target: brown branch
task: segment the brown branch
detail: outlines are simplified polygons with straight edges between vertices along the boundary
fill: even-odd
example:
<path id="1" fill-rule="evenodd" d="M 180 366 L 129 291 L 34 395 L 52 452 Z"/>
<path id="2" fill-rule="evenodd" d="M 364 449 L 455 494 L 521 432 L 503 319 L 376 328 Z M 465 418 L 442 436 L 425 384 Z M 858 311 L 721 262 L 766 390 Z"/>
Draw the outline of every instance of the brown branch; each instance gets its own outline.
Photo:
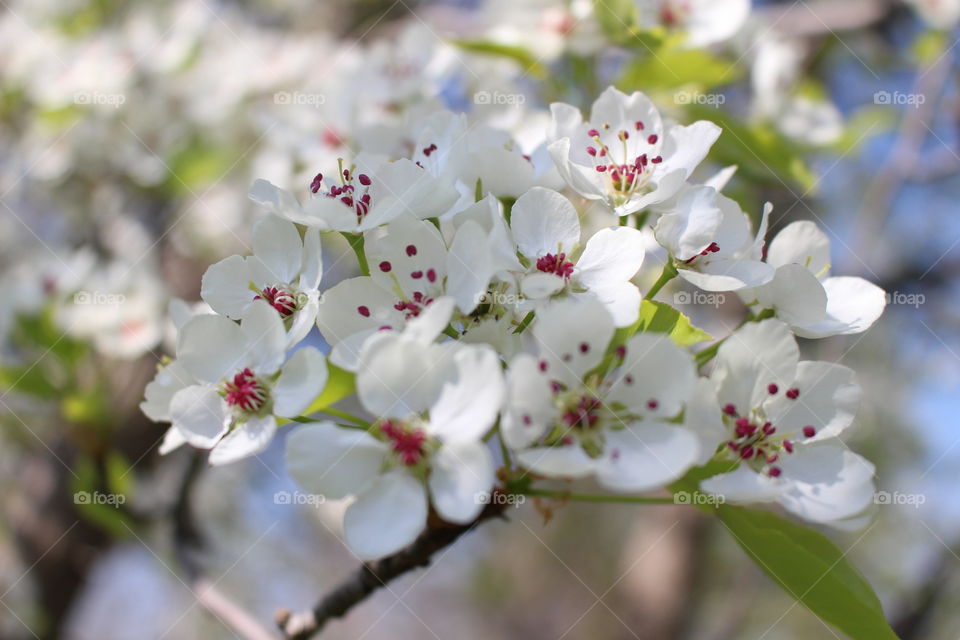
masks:
<path id="1" fill-rule="evenodd" d="M 294 640 L 305 640 L 317 633 L 332 619 L 340 618 L 378 589 L 384 587 L 392 580 L 412 570 L 428 566 L 436 552 L 451 545 L 462 536 L 484 521 L 502 517 L 506 506 L 505 501 L 492 500 L 474 521 L 465 525 L 454 525 L 443 522 L 433 523 L 410 546 L 395 554 L 374 562 L 365 563 L 343 582 L 320 600 L 313 610 L 294 614 L 283 608 L 276 613 L 276 622 L 287 639 Z"/>

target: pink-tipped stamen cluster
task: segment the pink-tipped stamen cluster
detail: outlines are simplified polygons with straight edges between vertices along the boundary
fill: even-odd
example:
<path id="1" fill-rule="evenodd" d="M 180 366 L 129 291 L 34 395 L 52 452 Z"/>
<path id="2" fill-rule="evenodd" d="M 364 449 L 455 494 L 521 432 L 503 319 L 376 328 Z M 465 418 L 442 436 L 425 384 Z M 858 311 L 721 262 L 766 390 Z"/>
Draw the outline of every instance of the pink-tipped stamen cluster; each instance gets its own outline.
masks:
<path id="1" fill-rule="evenodd" d="M 406 320 L 410 320 L 419 316 L 423 309 L 435 300 L 419 291 L 412 294 L 412 299 L 399 301 L 393 306 L 397 310 L 403 312 Z"/>
<path id="2" fill-rule="evenodd" d="M 774 478 L 779 477 L 782 473 L 782 469 L 776 465 L 782 454 L 792 454 L 795 450 L 793 434 L 778 434 L 778 428 L 767 420 L 761 418 L 763 412 L 755 411 L 748 415 L 741 415 L 734 404 L 727 404 L 723 409 L 723 418 L 725 423 L 731 430 L 733 437 L 726 442 L 726 446 L 732 454 L 742 462 L 748 464 L 756 470 Z M 814 426 L 806 426 L 801 430 L 803 438 L 810 438 L 817 434 Z M 784 394 L 789 400 L 796 400 L 799 396 L 799 388 L 790 388 Z M 778 384 L 770 382 L 767 386 L 767 393 L 772 396 L 778 394 L 780 390 Z"/>
<path id="3" fill-rule="evenodd" d="M 323 174 L 318 173 L 311 182 L 310 189 L 312 193 L 338 199 L 345 205 L 353 208 L 356 212 L 358 225 L 369 212 L 371 205 L 371 197 L 369 193 L 369 188 L 372 183 L 371 177 L 363 173 L 357 174 L 349 169 L 341 169 L 339 173 L 340 185 L 332 185 L 324 192 Z"/>
<path id="4" fill-rule="evenodd" d="M 599 412 L 602 404 L 600 400 L 594 396 L 584 395 L 577 399 L 575 403 L 564 412 L 562 417 L 563 421 L 568 427 L 573 428 L 589 429 L 595 426 L 600 419 Z"/>
<path id="5" fill-rule="evenodd" d="M 270 286 L 261 290 L 259 294 L 254 297 L 254 300 L 263 300 L 279 312 L 282 317 L 286 318 L 293 314 L 297 309 L 297 302 L 296 298 L 293 294 L 278 287 Z"/>
<path id="6" fill-rule="evenodd" d="M 222 386 L 224 398 L 228 405 L 246 412 L 254 412 L 260 410 L 266 403 L 268 396 L 268 392 L 249 367 L 245 368 L 230 379 L 225 381 Z"/>
<path id="7" fill-rule="evenodd" d="M 649 151 L 632 156 L 628 150 L 628 141 L 632 133 L 624 129 L 617 132 L 617 138 L 622 142 L 622 151 L 619 162 L 614 158 L 614 152 L 602 141 L 599 129 L 590 129 L 587 133 L 592 143 L 586 147 L 586 152 L 593 159 L 594 167 L 597 172 L 608 176 L 612 190 L 619 195 L 627 197 L 644 188 L 649 180 L 654 166 L 662 162 L 662 155 L 654 155 L 659 138 L 657 134 L 649 134 L 643 139 L 649 147 Z M 634 135 L 641 136 L 645 126 L 642 121 L 635 121 L 634 126 Z M 603 129 L 609 129 L 609 124 L 603 124 Z"/>
<path id="8" fill-rule="evenodd" d="M 568 281 L 573 274 L 575 266 L 573 262 L 567 260 L 567 254 L 562 252 L 558 254 L 547 254 L 538 259 L 536 263 L 536 267 L 539 271 L 556 275 L 563 278 Z"/>
<path id="9" fill-rule="evenodd" d="M 398 421 L 386 420 L 380 424 L 380 430 L 386 438 L 392 449 L 402 463 L 407 466 L 412 466 L 417 464 L 425 457 L 428 438 L 427 434 L 421 429 L 415 428 Z"/>

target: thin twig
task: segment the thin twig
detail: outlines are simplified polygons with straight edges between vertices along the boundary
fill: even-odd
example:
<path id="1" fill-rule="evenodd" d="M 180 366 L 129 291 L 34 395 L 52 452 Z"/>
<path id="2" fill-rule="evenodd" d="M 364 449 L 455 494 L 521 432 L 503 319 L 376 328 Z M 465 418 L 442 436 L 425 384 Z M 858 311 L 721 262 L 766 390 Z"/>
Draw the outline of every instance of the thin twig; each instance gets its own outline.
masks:
<path id="1" fill-rule="evenodd" d="M 447 523 L 438 523 L 431 526 L 408 547 L 400 552 L 377 561 L 363 564 L 349 577 L 320 600 L 311 611 L 296 613 L 283 609 L 277 612 L 276 621 L 284 636 L 291 640 L 305 640 L 322 630 L 329 621 L 343 616 L 370 595 L 396 578 L 412 570 L 428 566 L 434 554 L 452 544 L 479 524 L 490 519 L 502 517 L 507 502 L 493 499 L 473 522 L 463 525 L 454 525 Z"/>

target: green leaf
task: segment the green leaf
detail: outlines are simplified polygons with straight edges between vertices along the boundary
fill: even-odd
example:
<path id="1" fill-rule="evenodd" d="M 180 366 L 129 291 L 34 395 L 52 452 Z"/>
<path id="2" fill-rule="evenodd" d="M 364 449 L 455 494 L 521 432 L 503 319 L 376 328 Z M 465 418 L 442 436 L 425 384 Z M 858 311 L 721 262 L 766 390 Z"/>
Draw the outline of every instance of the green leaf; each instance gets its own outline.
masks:
<path id="1" fill-rule="evenodd" d="M 235 162 L 235 157 L 230 150 L 198 140 L 194 141 L 175 154 L 169 162 L 170 172 L 166 182 L 166 187 L 172 192 L 178 195 L 185 196 L 196 190 L 212 183 L 220 179 L 228 172 Z"/>
<path id="2" fill-rule="evenodd" d="M 845 553 L 825 536 L 817 531 L 790 522 L 769 511 L 754 510 L 723 505 L 717 509 L 718 515 L 742 548 L 776 583 L 820 618 L 857 640 L 896 640 L 897 636 L 885 620 L 880 602 L 867 581 L 845 558 Z"/>
<path id="3" fill-rule="evenodd" d="M 117 494 L 129 495 L 132 489 L 132 478 L 133 480 L 132 468 L 127 460 L 120 452 L 114 450 L 107 453 L 105 464 L 106 486 L 113 492 Z"/>
<path id="4" fill-rule="evenodd" d="M 773 184 L 792 183 L 804 190 L 811 190 L 816 182 L 804 159 L 797 150 L 798 145 L 786 139 L 767 124 L 747 125 L 738 121 L 726 113 L 707 105 L 693 103 L 688 106 L 688 112 L 693 118 L 710 120 L 722 127 L 723 132 L 711 151 L 711 157 L 723 165 L 738 165 L 743 173 L 752 178 Z"/>
<path id="5" fill-rule="evenodd" d="M 711 335 L 694 326 L 688 317 L 666 303 L 644 300 L 641 305 L 639 319 L 637 325 L 637 332 L 648 332 L 667 333 L 679 346 L 689 346 L 704 341 L 713 339 Z"/>
<path id="6" fill-rule="evenodd" d="M 855 151 L 872 137 L 892 130 L 896 125 L 898 117 L 895 111 L 882 107 L 870 105 L 859 109 L 848 119 L 843 133 L 839 140 L 833 143 L 830 148 L 837 153 L 848 154 Z"/>
<path id="7" fill-rule="evenodd" d="M 628 45 L 634 38 L 638 30 L 638 16 L 637 7 L 633 0 L 594 0 L 594 14 L 604 34 L 615 44 Z"/>
<path id="8" fill-rule="evenodd" d="M 355 375 L 328 362 L 328 370 L 329 374 L 327 383 L 323 391 L 310 405 L 302 414 L 308 416 L 331 406 L 355 392 Z M 284 419 L 278 419 L 278 424 L 284 424 L 291 421 Z"/>
<path id="9" fill-rule="evenodd" d="M 101 428 L 106 427 L 111 424 L 109 413 L 104 396 L 98 389 L 78 391 L 64 395 L 61 401 L 61 412 L 64 418 L 71 423 L 92 425 Z"/>
<path id="10" fill-rule="evenodd" d="M 734 62 L 717 57 L 705 51 L 696 49 L 660 49 L 654 55 L 636 59 L 629 63 L 617 83 L 618 87 L 627 92 L 638 90 L 645 91 L 686 89 L 688 91 L 678 93 L 676 100 L 679 104 L 688 104 L 698 99 L 695 92 L 735 81 L 742 75 L 740 67 Z"/>
<path id="11" fill-rule="evenodd" d="M 701 466 L 692 468 L 679 480 L 670 485 L 670 490 L 674 492 L 681 491 L 686 491 L 691 493 L 699 491 L 700 483 L 704 480 L 719 474 L 731 472 L 739 466 L 739 460 L 712 460 Z"/>
<path id="12" fill-rule="evenodd" d="M 523 47 L 487 41 L 475 40 L 456 40 L 452 43 L 468 52 L 495 56 L 510 59 L 521 65 L 523 72 L 537 78 L 544 78 L 547 74 L 547 70 L 533 53 Z"/>
<path id="13" fill-rule="evenodd" d="M 55 398 L 59 389 L 52 383 L 43 366 L 39 363 L 34 366 L 19 366 L 15 367 L 5 366 L 0 366 L 0 387 L 5 393 L 12 392 L 28 394 L 45 399 Z"/>
<path id="14" fill-rule="evenodd" d="M 38 313 L 17 315 L 14 322 L 13 340 L 16 344 L 23 345 L 39 350 L 46 356 L 51 355 L 68 364 L 76 363 L 87 353 L 88 349 L 84 343 L 73 339 L 57 324 L 54 306 L 51 304 Z"/>
<path id="15" fill-rule="evenodd" d="M 126 502 L 126 494 L 111 487 L 111 475 L 116 471 L 109 468 L 116 463 L 108 458 L 105 464 L 107 478 L 104 478 L 104 483 L 99 482 L 96 466 L 89 457 L 80 456 L 74 466 L 74 476 L 69 484 L 75 508 L 81 517 L 96 525 L 115 538 L 129 537 L 134 524 L 132 518 L 124 511 L 123 506 Z M 103 483 L 106 489 L 110 493 L 105 493 Z"/>
<path id="16" fill-rule="evenodd" d="M 928 30 L 916 38 L 911 47 L 912 54 L 917 61 L 924 66 L 928 66 L 938 60 L 943 54 L 949 44 L 950 40 L 947 32 L 936 30 Z"/>

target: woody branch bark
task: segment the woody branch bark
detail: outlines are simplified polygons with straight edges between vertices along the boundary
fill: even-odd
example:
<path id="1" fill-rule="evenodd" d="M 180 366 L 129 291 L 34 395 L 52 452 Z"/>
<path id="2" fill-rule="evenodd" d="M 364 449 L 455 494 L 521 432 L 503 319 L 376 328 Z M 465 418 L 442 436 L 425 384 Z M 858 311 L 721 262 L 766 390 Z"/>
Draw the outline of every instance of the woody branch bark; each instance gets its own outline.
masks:
<path id="1" fill-rule="evenodd" d="M 338 586 L 322 598 L 312 610 L 296 613 L 281 608 L 276 615 L 277 624 L 286 638 L 293 640 L 306 640 L 321 631 L 330 620 L 342 617 L 355 606 L 399 576 L 415 569 L 428 566 L 437 552 L 451 545 L 482 522 L 496 518 L 502 518 L 506 506 L 493 499 L 473 522 L 461 526 L 442 522 L 434 523 L 408 547 L 400 552 L 377 561 L 365 563 Z"/>

